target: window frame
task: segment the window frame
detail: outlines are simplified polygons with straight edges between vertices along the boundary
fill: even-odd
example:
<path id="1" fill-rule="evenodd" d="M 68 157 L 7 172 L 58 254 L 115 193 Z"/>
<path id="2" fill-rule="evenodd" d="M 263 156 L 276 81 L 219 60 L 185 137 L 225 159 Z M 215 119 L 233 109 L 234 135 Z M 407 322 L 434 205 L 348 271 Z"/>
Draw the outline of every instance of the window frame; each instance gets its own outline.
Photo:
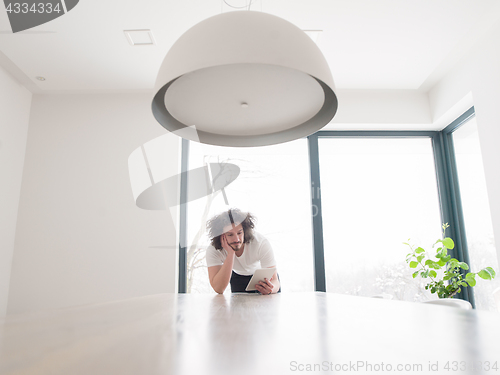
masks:
<path id="1" fill-rule="evenodd" d="M 319 151 L 318 143 L 319 138 L 413 138 L 417 137 L 422 138 L 431 138 L 434 152 L 434 160 L 436 161 L 434 142 L 439 132 L 435 131 L 342 131 L 331 130 L 327 131 L 319 131 L 307 137 L 309 145 L 310 171 L 311 188 L 315 187 L 319 193 L 312 197 L 312 207 L 316 207 L 315 211 L 317 214 L 313 216 L 313 221 L 314 261 L 315 267 L 314 271 L 315 279 L 315 291 L 326 292 L 326 278 L 324 254 L 321 193 L 322 192 L 320 180 Z M 443 217 L 442 210 L 440 215 Z M 440 202 L 441 204 L 441 197 L 439 197 Z"/>
<path id="2" fill-rule="evenodd" d="M 475 116 L 475 110 L 473 106 L 446 127 L 440 132 L 443 140 L 443 144 L 447 174 L 449 198 L 451 202 L 451 210 L 450 214 L 454 227 L 453 236 L 456 246 L 455 256 L 459 261 L 463 261 L 470 265 L 470 260 L 466 237 L 465 222 L 460 191 L 458 174 L 453 139 L 453 132 L 466 123 Z M 464 288 L 458 297 L 469 301 L 475 309 L 475 302 L 473 288 Z M 464 274 L 468 272 L 460 270 Z"/>

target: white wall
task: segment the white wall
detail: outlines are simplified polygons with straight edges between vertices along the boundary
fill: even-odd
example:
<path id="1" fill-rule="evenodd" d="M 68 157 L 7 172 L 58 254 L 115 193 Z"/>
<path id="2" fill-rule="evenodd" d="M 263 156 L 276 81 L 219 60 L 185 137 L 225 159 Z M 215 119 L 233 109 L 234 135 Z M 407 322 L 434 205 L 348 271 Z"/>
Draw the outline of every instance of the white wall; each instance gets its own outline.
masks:
<path id="1" fill-rule="evenodd" d="M 470 103 L 466 98 L 470 97 L 475 108 L 484 165 L 497 252 L 500 260 L 500 130 L 500 23 L 497 23 L 451 71 L 429 92 L 429 98 L 434 121 L 438 122 L 442 117 L 446 117 L 450 110 L 455 112 L 459 109 L 463 112 Z M 462 108 L 457 108 L 455 103 L 465 103 Z"/>
<path id="2" fill-rule="evenodd" d="M 166 132 L 153 118 L 150 108 L 151 96 L 147 94 L 118 94 L 108 95 L 73 94 L 69 95 L 34 95 L 29 129 L 10 286 L 8 314 L 128 298 L 156 293 L 176 292 L 176 251 L 157 246 L 175 246 L 177 241 L 173 222 L 168 211 L 145 211 L 136 207 L 131 191 L 128 168 L 128 158 L 131 152 L 146 142 Z M 173 174 L 178 172 L 179 139 L 172 137 L 169 162 Z"/>
<path id="3" fill-rule="evenodd" d="M 337 93 L 339 105 L 338 111 L 332 121 L 325 128 L 325 130 L 419 130 L 436 130 L 435 126 L 432 121 L 432 118 L 429 106 L 428 95 L 414 90 L 338 90 Z"/>
<path id="4" fill-rule="evenodd" d="M 32 97 L 31 93 L 26 89 L 0 66 L 0 200 L 0 318 L 5 315 L 7 308 L 12 259 L 14 248 L 16 226 L 19 200 L 28 129 L 30 108 Z"/>

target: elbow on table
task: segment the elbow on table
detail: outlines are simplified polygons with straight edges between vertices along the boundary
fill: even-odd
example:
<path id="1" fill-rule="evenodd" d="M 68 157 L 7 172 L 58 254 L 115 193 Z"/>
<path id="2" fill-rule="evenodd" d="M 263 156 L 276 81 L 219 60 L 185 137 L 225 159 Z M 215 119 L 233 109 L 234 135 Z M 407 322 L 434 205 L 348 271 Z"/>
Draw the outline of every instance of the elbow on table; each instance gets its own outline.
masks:
<path id="1" fill-rule="evenodd" d="M 223 294 L 225 290 L 227 287 L 227 286 L 223 288 L 219 288 L 212 285 L 211 285 L 214 291 L 219 294 Z"/>

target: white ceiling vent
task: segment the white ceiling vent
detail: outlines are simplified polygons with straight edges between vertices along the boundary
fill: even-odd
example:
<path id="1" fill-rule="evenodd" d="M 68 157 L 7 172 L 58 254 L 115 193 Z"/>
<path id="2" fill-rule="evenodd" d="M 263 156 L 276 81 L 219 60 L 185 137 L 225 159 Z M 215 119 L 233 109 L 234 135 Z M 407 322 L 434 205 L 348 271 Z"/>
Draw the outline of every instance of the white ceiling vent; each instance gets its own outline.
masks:
<path id="1" fill-rule="evenodd" d="M 126 34 L 127 39 L 132 46 L 136 46 L 155 45 L 155 40 L 153 36 L 152 31 L 148 29 L 142 29 L 138 30 L 124 30 L 125 36 Z"/>

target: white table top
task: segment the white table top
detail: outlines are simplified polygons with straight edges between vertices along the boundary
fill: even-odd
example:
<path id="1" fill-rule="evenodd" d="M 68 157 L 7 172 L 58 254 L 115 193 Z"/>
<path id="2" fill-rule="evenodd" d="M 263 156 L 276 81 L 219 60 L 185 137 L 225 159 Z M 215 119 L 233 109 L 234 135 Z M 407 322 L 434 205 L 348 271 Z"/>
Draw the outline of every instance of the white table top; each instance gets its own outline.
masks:
<path id="1" fill-rule="evenodd" d="M 121 301 L 8 317 L 0 327 L 0 374 L 122 375 L 133 374 L 149 375 L 162 374 L 235 374 L 348 373 L 397 372 L 403 374 L 500 374 L 500 314 L 433 305 L 313 292 L 309 293 L 285 293 L 269 296 L 232 294 L 224 295 L 210 295 L 162 294 Z M 483 371 L 476 370 L 481 362 Z M 492 368 L 497 361 L 498 371 Z"/>

